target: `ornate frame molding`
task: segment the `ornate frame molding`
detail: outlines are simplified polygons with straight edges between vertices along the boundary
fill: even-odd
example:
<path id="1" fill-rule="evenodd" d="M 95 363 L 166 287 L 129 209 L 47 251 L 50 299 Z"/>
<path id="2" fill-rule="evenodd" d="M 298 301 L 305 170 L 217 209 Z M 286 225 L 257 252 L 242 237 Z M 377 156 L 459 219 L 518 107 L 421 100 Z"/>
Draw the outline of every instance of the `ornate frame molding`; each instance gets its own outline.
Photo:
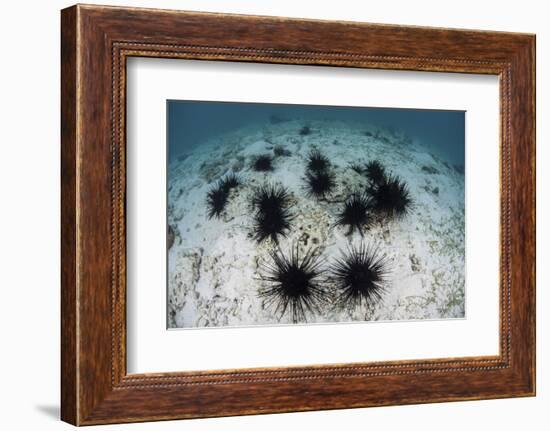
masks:
<path id="1" fill-rule="evenodd" d="M 62 419 L 74 424 L 89 424 L 382 405 L 534 395 L 535 329 L 534 257 L 535 253 L 534 136 L 534 36 L 528 35 L 254 17 L 79 5 L 62 11 Z M 281 368 L 126 375 L 125 198 L 126 58 L 134 56 L 371 68 L 493 74 L 500 76 L 501 132 L 501 213 L 500 352 L 498 356 Z M 309 34 L 322 35 L 315 41 L 308 40 Z M 254 30 L 261 27 L 270 29 L 258 35 Z M 307 399 L 298 396 L 307 390 Z"/>

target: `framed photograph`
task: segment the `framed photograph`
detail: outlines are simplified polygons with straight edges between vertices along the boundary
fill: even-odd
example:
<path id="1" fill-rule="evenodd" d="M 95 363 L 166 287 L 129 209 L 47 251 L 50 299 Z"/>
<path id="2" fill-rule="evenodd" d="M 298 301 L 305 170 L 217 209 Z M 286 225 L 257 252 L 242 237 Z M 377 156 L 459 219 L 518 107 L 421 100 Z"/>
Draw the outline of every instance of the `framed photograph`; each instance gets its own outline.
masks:
<path id="1" fill-rule="evenodd" d="M 535 36 L 523 34 L 81 5 L 62 10 L 62 401 L 62 420 L 82 425 L 528 396 L 535 395 Z"/>

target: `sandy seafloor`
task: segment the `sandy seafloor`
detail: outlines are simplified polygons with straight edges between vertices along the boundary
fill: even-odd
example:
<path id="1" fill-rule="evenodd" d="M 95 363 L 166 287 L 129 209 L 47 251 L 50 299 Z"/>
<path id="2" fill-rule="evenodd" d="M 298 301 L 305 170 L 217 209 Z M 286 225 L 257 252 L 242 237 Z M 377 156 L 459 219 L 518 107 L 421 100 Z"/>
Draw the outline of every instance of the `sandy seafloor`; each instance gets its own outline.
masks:
<path id="1" fill-rule="evenodd" d="M 307 315 L 307 323 L 463 318 L 465 313 L 465 220 L 463 172 L 431 153 L 428 148 L 398 133 L 363 124 L 337 121 L 289 121 L 278 124 L 256 124 L 211 139 L 170 163 L 168 179 L 168 222 L 176 234 L 168 253 L 168 326 L 172 328 L 292 324 L 289 313 L 282 317 L 272 308 L 265 308 L 257 293 L 262 283 L 258 278 L 258 259 L 269 260 L 268 252 L 275 246 L 269 239 L 259 245 L 251 236 L 252 213 L 249 200 L 254 186 L 268 182 L 284 184 L 292 192 L 295 218 L 289 235 L 280 241 L 281 250 L 287 252 L 297 240 L 302 253 L 314 245 L 329 261 L 352 241 L 357 244 L 362 240 L 358 232 L 346 237 L 347 228 L 333 226 L 337 215 L 350 191 L 357 188 L 364 190 L 366 179 L 348 166 L 352 162 L 366 162 L 377 159 L 390 171 L 407 182 L 415 206 L 404 219 L 377 223 L 365 233 L 364 241 L 376 244 L 389 262 L 388 290 L 382 302 L 373 307 L 339 311 L 326 309 L 322 315 Z M 338 187 L 324 202 L 306 196 L 305 183 L 306 158 L 312 148 L 317 148 L 331 160 Z M 224 213 L 220 219 L 207 217 L 206 194 L 219 178 L 232 171 L 240 175 L 244 185 L 232 191 Z M 274 145 L 283 145 L 292 155 L 275 157 L 273 172 L 254 172 L 250 166 L 255 155 L 273 152 Z M 311 134 L 302 137 L 298 132 L 305 123 L 311 127 Z"/>

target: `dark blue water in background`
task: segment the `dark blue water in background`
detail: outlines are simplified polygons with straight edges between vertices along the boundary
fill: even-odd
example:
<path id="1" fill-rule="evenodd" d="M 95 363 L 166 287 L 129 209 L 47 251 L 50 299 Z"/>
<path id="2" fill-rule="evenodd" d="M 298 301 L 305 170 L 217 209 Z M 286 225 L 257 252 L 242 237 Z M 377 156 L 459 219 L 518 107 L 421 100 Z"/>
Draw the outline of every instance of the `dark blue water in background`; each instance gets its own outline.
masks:
<path id="1" fill-rule="evenodd" d="M 195 149 L 203 142 L 217 135 L 222 135 L 253 123 L 269 125 L 272 117 L 289 120 L 333 120 L 361 122 L 383 129 L 387 129 L 402 133 L 414 140 L 418 140 L 433 153 L 455 165 L 464 165 L 465 147 L 465 111 L 459 111 L 403 109 L 397 108 L 374 108 L 281 104 L 186 101 L 185 101 L 168 100 L 167 105 L 168 119 L 168 141 L 169 161 Z"/>

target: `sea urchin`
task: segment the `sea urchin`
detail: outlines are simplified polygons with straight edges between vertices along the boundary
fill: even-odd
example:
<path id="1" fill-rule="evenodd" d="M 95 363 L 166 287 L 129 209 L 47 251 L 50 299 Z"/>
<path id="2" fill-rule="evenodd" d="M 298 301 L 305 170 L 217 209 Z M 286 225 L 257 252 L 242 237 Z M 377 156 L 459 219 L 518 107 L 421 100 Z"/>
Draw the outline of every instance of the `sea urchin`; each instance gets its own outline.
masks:
<path id="1" fill-rule="evenodd" d="M 291 155 L 291 152 L 281 145 L 275 145 L 273 149 L 273 152 L 276 157 L 287 157 Z"/>
<path id="2" fill-rule="evenodd" d="M 347 226 L 348 230 L 347 235 L 351 235 L 356 228 L 363 237 L 363 226 L 369 226 L 372 220 L 369 212 L 370 206 L 370 199 L 363 193 L 355 192 L 348 198 L 344 204 L 344 209 L 339 213 L 336 225 L 341 226 Z"/>
<path id="3" fill-rule="evenodd" d="M 368 180 L 370 181 L 371 185 L 376 185 L 381 183 L 385 179 L 386 175 L 384 166 L 377 160 L 373 160 L 366 164 L 364 171 L 366 175 Z"/>
<path id="4" fill-rule="evenodd" d="M 300 129 L 299 133 L 301 136 L 305 136 L 311 134 L 311 128 L 309 126 L 305 125 Z"/>
<path id="5" fill-rule="evenodd" d="M 385 256 L 379 254 L 377 248 L 372 246 L 366 246 L 362 242 L 359 247 L 350 246 L 346 252 L 341 252 L 341 257 L 335 259 L 329 270 L 330 275 L 330 279 L 334 286 L 336 291 L 335 305 L 339 308 L 356 308 L 364 304 L 368 306 L 372 306 L 380 302 L 387 289 L 387 276 L 388 272 L 387 263 Z"/>
<path id="6" fill-rule="evenodd" d="M 316 197 L 318 199 L 325 198 L 326 194 L 331 192 L 334 188 L 336 186 L 335 177 L 333 173 L 329 171 L 311 172 L 308 171 L 306 174 L 306 183 L 307 191 L 308 195 Z"/>
<path id="7" fill-rule="evenodd" d="M 227 203 L 229 195 L 231 189 L 238 187 L 242 183 L 238 176 L 233 173 L 231 173 L 224 178 L 218 181 L 214 187 L 208 191 L 206 201 L 208 216 L 208 218 L 216 217 L 220 217 Z"/>
<path id="8" fill-rule="evenodd" d="M 232 189 L 237 187 L 241 185 L 241 181 L 239 177 L 234 173 L 230 173 L 225 177 L 221 179 L 219 184 L 221 188 L 223 188 L 227 193 Z"/>
<path id="9" fill-rule="evenodd" d="M 206 201 L 207 208 L 208 218 L 220 217 L 226 205 L 228 197 L 228 193 L 223 187 L 220 180 L 213 188 L 208 191 Z"/>
<path id="10" fill-rule="evenodd" d="M 258 294 L 263 300 L 266 307 L 275 307 L 275 314 L 279 314 L 279 320 L 288 311 L 294 323 L 306 320 L 306 312 L 319 312 L 320 306 L 326 302 L 329 295 L 322 281 L 321 275 L 322 273 L 321 266 L 323 262 L 316 253 L 317 249 L 310 249 L 301 258 L 299 254 L 298 243 L 291 247 L 290 254 L 286 255 L 278 248 L 270 252 L 271 262 L 259 261 L 260 278 L 266 285 L 260 289 Z"/>
<path id="11" fill-rule="evenodd" d="M 290 212 L 290 196 L 288 190 L 284 187 L 280 185 L 269 185 L 265 185 L 255 190 L 251 200 L 254 210 L 254 223 L 253 225 L 254 237 L 259 243 L 269 237 L 277 244 L 279 236 L 285 236 L 290 227 L 292 216 Z"/>
<path id="12" fill-rule="evenodd" d="M 372 202 L 373 210 L 384 217 L 391 218 L 400 218 L 406 215 L 410 210 L 412 206 L 412 201 L 407 184 L 397 176 L 388 176 L 378 184 L 368 190 L 372 198 Z"/>
<path id="13" fill-rule="evenodd" d="M 273 161 L 272 157 L 268 154 L 257 155 L 253 162 L 252 166 L 255 171 L 262 172 L 272 171 L 273 170 L 272 161 Z"/>
<path id="14" fill-rule="evenodd" d="M 318 149 L 314 149 L 309 152 L 307 163 L 307 167 L 309 171 L 318 173 L 326 170 L 330 167 L 330 162 L 327 157 L 322 154 Z"/>

